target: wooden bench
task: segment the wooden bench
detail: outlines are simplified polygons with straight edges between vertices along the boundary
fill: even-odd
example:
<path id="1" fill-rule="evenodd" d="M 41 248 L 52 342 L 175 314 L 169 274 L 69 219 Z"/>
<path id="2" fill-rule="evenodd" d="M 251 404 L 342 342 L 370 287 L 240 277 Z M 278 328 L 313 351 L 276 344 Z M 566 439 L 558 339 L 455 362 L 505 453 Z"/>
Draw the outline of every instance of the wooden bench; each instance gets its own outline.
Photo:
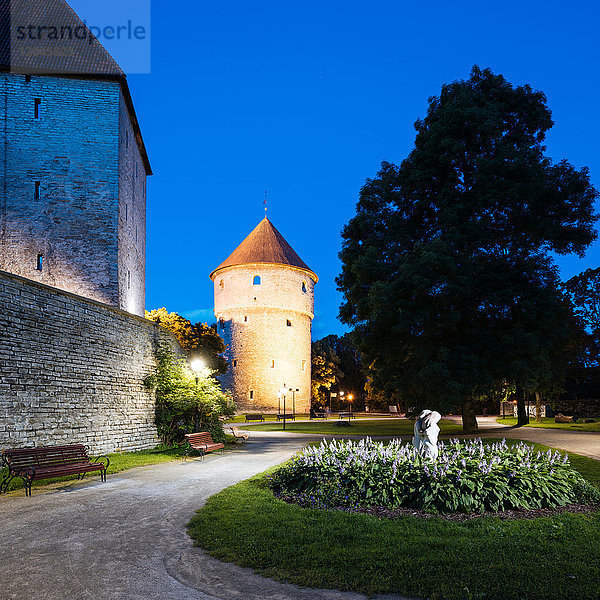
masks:
<path id="1" fill-rule="evenodd" d="M 240 440 L 245 443 L 249 437 L 249 433 L 241 431 L 238 427 L 232 426 L 231 426 L 227 428 L 231 431 L 231 435 L 233 435 L 235 439 L 236 444 L 238 440 Z"/>
<path id="2" fill-rule="evenodd" d="M 261 414 L 246 414 L 245 416 L 246 422 L 255 421 L 265 421 L 264 416 Z"/>
<path id="3" fill-rule="evenodd" d="M 289 420 L 295 420 L 295 414 L 293 413 L 288 413 L 282 414 L 284 413 L 280 414 L 277 414 L 277 421 L 284 420 L 282 419 Z"/>
<path id="4" fill-rule="evenodd" d="M 338 416 L 339 419 L 348 419 L 355 418 L 355 416 L 353 412 L 340 412 Z"/>
<path id="5" fill-rule="evenodd" d="M 197 433 L 185 434 L 187 439 L 188 445 L 184 459 L 187 458 L 190 449 L 192 449 L 200 451 L 202 460 L 207 453 L 218 450 L 224 451 L 224 443 L 215 443 L 212 439 L 210 432 L 195 432 Z"/>
<path id="6" fill-rule="evenodd" d="M 315 412 L 313 416 L 310 418 L 317 419 L 321 419 L 326 420 L 327 418 L 327 414 L 328 413 L 319 411 L 320 412 Z"/>
<path id="7" fill-rule="evenodd" d="M 2 451 L 2 464 L 8 468 L 8 472 L 0 484 L 0 493 L 5 493 L 8 489 L 10 482 L 16 477 L 20 477 L 25 485 L 26 496 L 31 496 L 31 486 L 33 481 L 72 475 L 78 475 L 80 479 L 88 472 L 100 471 L 101 481 L 106 481 L 106 472 L 110 462 L 108 457 L 100 456 L 92 461 L 88 455 L 86 448 L 83 444 L 72 444 L 74 445 L 54 446 L 32 448 L 10 449 Z"/>

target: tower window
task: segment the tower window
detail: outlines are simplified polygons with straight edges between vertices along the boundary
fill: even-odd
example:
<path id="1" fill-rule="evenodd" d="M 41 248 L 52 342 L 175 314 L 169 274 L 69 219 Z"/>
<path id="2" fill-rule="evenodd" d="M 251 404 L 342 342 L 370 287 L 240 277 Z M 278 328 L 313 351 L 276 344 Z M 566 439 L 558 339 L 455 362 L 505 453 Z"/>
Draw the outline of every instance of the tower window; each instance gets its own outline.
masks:
<path id="1" fill-rule="evenodd" d="M 238 363 L 237 359 L 234 359 L 233 362 L 233 367 L 237 367 L 237 361 Z"/>
<path id="2" fill-rule="evenodd" d="M 128 219 L 128 205 L 126 202 L 125 207 L 125 221 L 129 220 Z"/>
<path id="3" fill-rule="evenodd" d="M 275 366 L 275 360 L 273 359 L 272 361 L 271 368 L 274 368 Z"/>
<path id="4" fill-rule="evenodd" d="M 244 317 L 244 322 L 248 322 L 248 317 L 246 314 Z"/>
<path id="5" fill-rule="evenodd" d="M 261 278 L 259 275 L 255 275 L 253 279 L 253 285 L 261 285 Z"/>
<path id="6" fill-rule="evenodd" d="M 306 361 L 304 360 L 302 360 L 301 368 L 302 372 L 305 372 L 306 368 Z"/>
<path id="7" fill-rule="evenodd" d="M 303 293 L 307 293 L 307 290 L 306 283 L 304 280 L 302 283 L 302 291 Z"/>
<path id="8" fill-rule="evenodd" d="M 42 254 L 38 254 L 37 256 L 36 263 L 36 270 L 41 271 L 43 270 L 43 256 Z"/>
<path id="9" fill-rule="evenodd" d="M 35 183 L 34 199 L 37 200 L 41 199 L 40 198 L 40 194 L 41 182 L 37 181 Z"/>
<path id="10" fill-rule="evenodd" d="M 292 326 L 292 322 L 288 319 L 286 320 L 286 324 L 289 328 L 290 327 Z"/>
<path id="11" fill-rule="evenodd" d="M 220 289 L 223 289 L 224 287 L 224 283 L 223 279 L 221 279 L 219 285 Z"/>
<path id="12" fill-rule="evenodd" d="M 131 273 L 128 269 L 127 276 L 127 288 L 130 289 L 131 285 Z"/>
<path id="13" fill-rule="evenodd" d="M 41 98 L 35 98 L 34 101 L 34 119 L 40 119 L 40 112 L 41 102 L 42 102 Z"/>
<path id="14" fill-rule="evenodd" d="M 254 399 L 254 390 L 250 390 L 249 393 L 249 399 L 252 400 Z"/>

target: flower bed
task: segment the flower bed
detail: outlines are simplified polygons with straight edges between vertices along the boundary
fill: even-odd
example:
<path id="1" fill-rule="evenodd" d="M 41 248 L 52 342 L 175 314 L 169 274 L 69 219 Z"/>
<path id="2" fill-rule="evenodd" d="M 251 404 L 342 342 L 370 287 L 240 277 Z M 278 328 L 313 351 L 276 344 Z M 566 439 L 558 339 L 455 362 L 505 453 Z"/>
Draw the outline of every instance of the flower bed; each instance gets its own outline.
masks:
<path id="1" fill-rule="evenodd" d="M 439 443 L 439 455 L 436 461 L 422 458 L 411 445 L 395 440 L 386 445 L 367 439 L 359 441 L 323 441 L 320 446 L 307 448 L 279 468 L 268 480 L 275 495 L 299 504 L 316 508 L 403 507 L 439 513 L 501 511 L 523 509 L 553 508 L 573 503 L 600 504 L 600 491 L 586 482 L 580 474 L 571 468 L 567 456 L 556 451 L 536 452 L 524 442 L 509 447 L 505 440 L 487 445 L 479 439 Z"/>

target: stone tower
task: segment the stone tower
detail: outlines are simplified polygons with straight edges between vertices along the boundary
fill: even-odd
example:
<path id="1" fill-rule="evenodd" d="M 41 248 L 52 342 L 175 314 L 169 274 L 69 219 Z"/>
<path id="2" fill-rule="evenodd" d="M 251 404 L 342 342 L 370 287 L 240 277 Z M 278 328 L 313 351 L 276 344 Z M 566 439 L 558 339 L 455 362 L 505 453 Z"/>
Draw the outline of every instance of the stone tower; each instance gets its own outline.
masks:
<path id="1" fill-rule="evenodd" d="M 296 412 L 309 412 L 311 392 L 311 325 L 314 314 L 314 286 L 318 280 L 317 275 L 304 263 L 266 216 L 233 253 L 211 273 L 215 294 L 215 309 L 218 331 L 226 343 L 229 371 L 222 379 L 223 386 L 232 391 L 239 409 L 244 411 L 275 412 L 284 409 L 277 397 L 282 388 L 294 390 L 286 394 L 286 412 L 292 412 L 294 400 Z"/>
<path id="2" fill-rule="evenodd" d="M 0 125 L 3 141 L 0 145 L 0 269 L 144 316 L 145 294 L 146 177 L 151 171 L 125 74 L 64 0 L 0 0 Z"/>

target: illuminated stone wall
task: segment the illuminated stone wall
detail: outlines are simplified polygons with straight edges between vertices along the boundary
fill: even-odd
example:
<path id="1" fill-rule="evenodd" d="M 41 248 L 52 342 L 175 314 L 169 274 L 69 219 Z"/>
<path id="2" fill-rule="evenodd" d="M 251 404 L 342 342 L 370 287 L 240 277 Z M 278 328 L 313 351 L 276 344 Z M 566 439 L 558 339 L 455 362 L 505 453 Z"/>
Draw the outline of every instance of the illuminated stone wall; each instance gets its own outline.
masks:
<path id="1" fill-rule="evenodd" d="M 158 442 L 154 419 L 155 402 L 153 394 L 144 387 L 143 380 L 155 365 L 155 348 L 160 344 L 167 344 L 182 356 L 183 352 L 170 333 L 154 323 L 116 308 L 13 275 L 0 272 L 0 448 L 51 445 L 79 442 L 87 444 L 93 452 L 110 452 L 120 448 L 128 451 L 154 447 Z"/>
<path id="2" fill-rule="evenodd" d="M 144 315 L 145 227 L 146 174 L 119 82 L 32 75 L 29 82 L 24 75 L 1 73 L 0 78 L 0 121 L 5 143 L 0 145 L 0 269 L 118 307 L 140 316 Z M 38 255 L 42 256 L 42 270 L 38 270 Z"/>
<path id="3" fill-rule="evenodd" d="M 307 271 L 283 265 L 258 264 L 224 268 L 214 276 L 215 304 L 218 331 L 226 343 L 229 371 L 221 380 L 225 388 L 232 390 L 239 412 L 277 412 L 280 407 L 277 397 L 278 391 L 283 387 L 300 390 L 295 395 L 296 412 L 308 412 L 310 407 L 311 385 L 311 325 L 314 314 L 314 282 Z M 288 392 L 285 411 L 292 412 L 293 395 Z M 255 275 L 261 278 L 261 285 L 254 285 Z"/>

